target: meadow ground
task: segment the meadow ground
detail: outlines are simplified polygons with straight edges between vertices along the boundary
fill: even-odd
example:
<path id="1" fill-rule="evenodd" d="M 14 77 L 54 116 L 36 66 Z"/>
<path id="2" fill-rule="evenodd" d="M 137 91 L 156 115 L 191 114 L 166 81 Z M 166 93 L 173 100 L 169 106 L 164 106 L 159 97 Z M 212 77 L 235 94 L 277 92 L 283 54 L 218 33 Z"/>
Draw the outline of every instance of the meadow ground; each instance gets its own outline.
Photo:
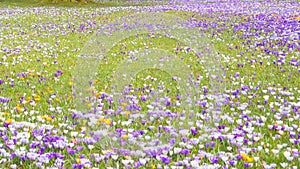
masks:
<path id="1" fill-rule="evenodd" d="M 37 3 L 35 8 L 25 3 L 0 3 L 0 117 L 0 164 L 4 168 L 208 168 L 299 168 L 300 114 L 300 3 L 296 1 L 284 2 L 260 1 L 188 2 L 178 1 L 162 5 L 110 6 L 100 7 L 96 5 L 71 7 L 67 5 L 63 6 L 42 6 Z M 154 67 L 171 56 L 173 60 L 161 67 Z M 118 85 L 122 88 L 122 96 L 117 96 L 115 90 Z M 138 61 L 149 58 L 153 60 L 142 63 Z M 97 57 L 91 61 L 89 56 Z M 135 76 L 129 78 L 130 73 Z"/>

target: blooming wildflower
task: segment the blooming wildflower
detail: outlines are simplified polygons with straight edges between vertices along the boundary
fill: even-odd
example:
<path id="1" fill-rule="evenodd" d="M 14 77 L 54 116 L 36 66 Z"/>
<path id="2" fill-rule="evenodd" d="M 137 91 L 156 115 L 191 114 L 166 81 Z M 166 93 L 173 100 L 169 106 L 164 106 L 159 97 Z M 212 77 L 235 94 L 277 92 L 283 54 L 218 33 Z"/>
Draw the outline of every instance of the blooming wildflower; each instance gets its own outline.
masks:
<path id="1" fill-rule="evenodd" d="M 246 168 L 248 168 L 252 166 L 248 163 L 245 163 L 244 166 Z"/>
<path id="2" fill-rule="evenodd" d="M 232 167 L 233 166 L 237 164 L 237 162 L 232 160 L 230 160 L 229 163 Z"/>
<path id="3" fill-rule="evenodd" d="M 241 153 L 242 159 L 245 161 L 250 162 L 250 163 L 254 161 L 254 158 L 249 157 L 249 156 L 244 153 Z"/>
<path id="4" fill-rule="evenodd" d="M 4 123 L 11 124 L 13 120 L 11 119 L 6 119 L 4 122 Z"/>
<path id="5" fill-rule="evenodd" d="M 34 101 L 40 101 L 41 99 L 42 98 L 38 95 L 35 95 L 34 97 Z"/>
<path id="6" fill-rule="evenodd" d="M 161 161 L 167 165 L 169 164 L 171 160 L 169 159 L 171 158 L 169 158 L 165 156 L 166 157 L 162 156 L 164 157 L 160 157 Z"/>
<path id="7" fill-rule="evenodd" d="M 83 167 L 83 165 L 81 164 L 72 164 L 72 168 L 75 169 L 79 168 L 78 169 L 84 168 Z"/>
<path id="8" fill-rule="evenodd" d="M 76 162 L 79 163 L 81 162 L 81 159 L 80 158 L 76 158 Z"/>
<path id="9" fill-rule="evenodd" d="M 186 155 L 190 153 L 190 150 L 186 149 L 184 149 L 180 151 L 180 154 Z"/>
<path id="10" fill-rule="evenodd" d="M 66 148 L 68 153 L 71 154 L 75 154 L 77 152 L 73 149 L 68 147 Z"/>
<path id="11" fill-rule="evenodd" d="M 214 164 L 219 162 L 219 158 L 218 157 L 214 157 L 210 159 L 212 161 L 210 162 Z"/>
<path id="12" fill-rule="evenodd" d="M 63 160 L 58 158 L 58 159 L 55 160 L 55 166 L 61 168 L 63 167 L 64 163 L 64 161 Z"/>
<path id="13" fill-rule="evenodd" d="M 238 161 L 239 160 L 243 159 L 243 156 L 239 154 L 237 156 Z"/>
<path id="14" fill-rule="evenodd" d="M 39 156 L 39 154 L 35 153 L 28 152 L 26 155 L 27 155 L 28 159 L 32 160 L 36 160 Z"/>
<path id="15" fill-rule="evenodd" d="M 10 167 L 12 168 L 10 169 L 16 169 L 17 167 L 17 165 L 16 164 L 12 164 Z"/>
<path id="16" fill-rule="evenodd" d="M 107 125 L 111 125 L 111 121 L 108 119 L 104 119 L 104 121 Z"/>

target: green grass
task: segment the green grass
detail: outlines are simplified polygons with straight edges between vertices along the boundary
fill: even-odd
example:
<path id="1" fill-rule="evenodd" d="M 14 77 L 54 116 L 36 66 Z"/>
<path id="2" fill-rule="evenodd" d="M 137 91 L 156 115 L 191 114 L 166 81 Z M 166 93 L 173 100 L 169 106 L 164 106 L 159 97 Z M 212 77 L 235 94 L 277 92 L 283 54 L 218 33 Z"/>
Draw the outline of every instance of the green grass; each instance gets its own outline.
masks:
<path id="1" fill-rule="evenodd" d="M 62 130 L 68 128 L 64 127 L 60 128 L 59 124 L 65 122 L 72 126 L 73 121 L 65 121 L 62 116 L 73 114 L 70 110 L 75 108 L 75 102 L 72 96 L 72 90 L 70 82 L 73 82 L 72 75 L 79 53 L 78 51 L 70 52 L 70 51 L 83 46 L 81 45 L 88 41 L 92 34 L 81 33 L 77 32 L 62 36 L 56 37 L 55 33 L 48 36 L 39 36 L 48 33 L 30 29 L 32 25 L 38 22 L 47 23 L 55 23 L 59 18 L 61 22 L 66 22 L 69 18 L 63 15 L 54 18 L 44 15 L 28 15 L 20 16 L 9 22 L 13 24 L 18 23 L 24 24 L 25 29 L 29 30 L 28 35 L 24 35 L 3 41 L 3 44 L 11 47 L 15 47 L 32 39 L 48 46 L 53 46 L 59 40 L 60 44 L 56 46 L 55 51 L 63 51 L 55 56 L 47 55 L 37 51 L 33 51 L 27 54 L 23 54 L 23 61 L 13 66 L 10 64 L 17 60 L 18 55 L 7 57 L 8 67 L 0 66 L 0 79 L 5 79 L 5 75 L 15 79 L 15 87 L 11 88 L 10 83 L 1 85 L 5 90 L 0 91 L 1 95 L 12 98 L 14 100 L 3 108 L 3 112 L 10 113 L 6 118 L 12 118 L 17 121 L 24 121 L 39 122 L 23 114 L 24 112 L 11 111 L 17 108 L 32 109 L 39 111 L 38 116 L 48 116 L 54 114 L 49 109 L 48 101 L 51 100 L 52 105 L 56 107 L 58 106 L 63 108 L 63 114 L 55 113 L 56 119 L 51 121 L 45 121 L 46 124 L 50 124 L 60 129 L 57 134 L 61 134 L 69 136 L 71 134 L 63 134 Z M 286 72 L 293 72 L 291 81 L 288 81 L 288 73 L 280 73 L 280 69 L 274 65 L 266 66 L 267 58 L 263 58 L 264 64 L 260 66 L 257 62 L 254 67 L 244 61 L 245 56 L 252 60 L 262 53 L 253 49 L 240 58 L 235 55 L 242 50 L 229 50 L 227 43 L 240 44 L 241 41 L 231 36 L 231 31 L 221 34 L 224 41 L 213 41 L 215 49 L 225 56 L 230 55 L 232 59 L 236 59 L 240 62 L 245 62 L 245 68 L 239 68 L 234 64 L 221 59 L 223 66 L 228 65 L 227 76 L 227 85 L 229 89 L 236 89 L 240 88 L 241 78 L 232 79 L 229 75 L 239 72 L 241 77 L 244 77 L 244 85 L 255 86 L 260 85 L 261 88 L 275 84 L 281 84 L 289 88 L 298 87 L 300 83 L 296 69 L 290 69 L 290 66 L 284 65 Z M 126 38 L 111 48 L 108 54 L 115 53 L 115 56 L 109 54 L 107 59 L 108 65 L 100 64 L 98 72 L 96 91 L 99 94 L 105 87 L 108 88 L 112 81 L 114 71 L 117 69 L 121 61 L 126 57 L 126 53 L 122 55 L 121 51 L 131 50 L 145 47 L 145 44 L 151 48 L 163 48 L 174 54 L 174 47 L 184 47 L 184 44 L 178 46 L 178 40 L 166 37 L 156 38 L 148 38 L 145 33 L 137 39 L 133 37 Z M 142 88 L 144 84 L 151 85 L 155 88 L 163 83 L 170 92 L 165 94 L 173 99 L 178 91 L 176 88 L 177 84 L 170 80 L 170 75 L 160 70 L 150 69 L 136 74 L 136 79 L 132 81 L 133 86 Z M 248 95 L 255 95 L 252 101 L 250 117 L 259 119 L 262 116 L 266 116 L 264 111 L 257 108 L 257 101 L 263 102 L 263 91 L 260 89 L 256 91 L 251 91 L 245 96 L 238 98 L 232 98 L 231 101 L 236 102 L 245 102 L 249 101 Z M 255 132 L 264 133 L 264 142 L 270 144 L 270 147 L 275 147 L 276 144 L 282 143 L 286 143 L 290 144 L 287 136 L 283 136 L 279 139 L 275 140 L 270 139 L 277 132 L 269 130 L 264 126 L 255 128 Z M 1 6 L 20 6 L 24 7 L 35 6 L 73 6 L 74 4 L 50 4 L 33 2 L 5 1 L 0 3 Z M 262 161 L 279 163 L 285 160 L 282 154 L 275 158 L 263 151 L 256 153 L 252 152 L 251 156 L 262 156 L 260 160 L 255 163 L 257 168 L 261 168 Z M 187 54 L 179 52 L 178 57 L 186 57 L 185 63 L 193 65 L 193 70 L 196 75 L 204 75 L 200 65 L 194 60 L 195 56 L 191 53 Z M 150 125 L 156 126 L 166 124 L 166 120 L 156 119 L 144 125 L 140 123 L 136 123 L 130 126 L 135 129 L 146 129 Z M 225 151 L 229 143 L 225 141 L 216 141 L 216 148 L 207 151 L 215 154 L 220 151 Z M 101 20 L 106 17 L 110 21 L 129 13 L 122 13 L 120 12 L 96 17 L 95 20 Z M 80 153 L 88 155 L 92 153 L 100 153 L 103 147 L 97 144 L 95 150 L 88 150 L 86 144 L 80 143 L 86 148 Z M 22 105 L 18 101 L 26 93 L 25 99 L 34 100 L 39 105 L 33 108 L 28 103 Z M 68 162 L 64 166 L 69 169 L 73 161 L 77 156 L 68 154 L 65 149 L 60 152 L 65 154 Z M 189 18 L 195 13 L 169 11 L 168 13 Z M 227 120 L 223 120 L 219 123 L 231 127 L 231 130 L 238 126 L 236 121 L 231 125 Z M 103 161 L 99 164 L 98 168 L 104 168 L 106 165 L 115 166 L 115 161 L 110 160 L 108 164 Z M 130 119 L 130 115 L 114 117 L 114 121 L 120 120 L 123 121 Z M 275 124 L 274 116 L 271 113 L 268 117 L 266 124 Z M 9 36 L 20 34 L 14 30 L 8 30 L 2 33 Z M 233 115 L 237 109 L 232 111 L 229 106 L 225 106 L 223 111 Z M 208 86 L 209 82 L 208 78 L 204 77 L 199 86 Z M 21 72 L 28 72 L 28 76 L 24 78 L 19 78 L 15 75 Z M 24 168 L 34 168 L 35 166 L 26 160 L 23 165 Z M 85 125 L 83 121 L 79 121 L 81 124 L 74 127 L 74 131 L 81 131 L 81 127 Z M 63 76 L 54 79 L 54 74 L 58 70 L 62 70 Z M 98 4 L 75 4 L 84 7 L 102 6 Z M 151 168 L 153 163 L 156 165 L 162 162 L 152 160 L 145 168 Z M 155 77 L 159 80 L 153 82 L 145 77 L 148 76 Z M 146 93 L 134 90 L 133 94 L 139 96 Z M 71 18 L 77 24 L 85 19 Z M 172 159 L 182 159 L 183 157 L 179 155 L 173 155 Z M 146 105 L 151 101 L 141 104 L 143 110 L 147 110 Z M 280 100 L 271 95 L 270 100 L 274 102 Z M 243 162 L 239 161 L 237 168 L 243 168 Z M 14 159 L 13 163 L 21 165 L 19 159 Z M 50 99 L 51 95 L 55 93 L 57 95 L 55 99 Z M 200 18 L 209 20 L 213 18 L 196 16 Z M 108 109 L 109 103 L 105 101 L 104 107 Z M 233 147 L 233 153 L 237 154 L 237 147 Z M 236 119 L 240 118 L 241 114 L 236 112 Z M 252 144 L 252 147 L 257 147 L 260 142 Z M 196 154 L 199 149 L 198 147 L 192 150 Z M 118 124 L 112 127 L 114 129 L 122 126 Z M 289 100 L 288 96 L 282 96 L 282 98 Z M 284 122 L 291 124 L 285 117 Z M 115 4 L 103 4 L 103 6 L 109 6 Z M 6 163 L 4 167 L 9 167 L 10 163 Z M 299 98 L 299 94 L 296 93 L 294 97 Z M 300 147 L 292 144 L 293 148 L 298 148 Z M 203 110 L 199 105 L 196 109 Z M 181 110 L 175 108 L 171 111 Z M 203 161 L 208 163 L 208 158 Z M 295 161 L 291 164 L 298 165 Z M 9 20 L 1 20 L 5 23 Z M 56 61 L 59 64 L 51 64 Z M 236 81 L 239 85 L 233 85 Z M 148 135 L 153 136 L 154 132 Z M 288 54 L 287 58 L 292 57 Z M 105 91 L 110 93 L 109 89 Z M 51 151 L 51 148 L 45 151 Z M 126 50 L 123 45 L 127 46 Z M 237 21 L 241 21 L 239 17 Z M 44 78 L 48 80 L 40 80 Z M 26 84 L 30 81 L 30 85 Z M 157 131 L 156 127 L 153 131 Z M 177 123 L 173 121 L 172 124 Z"/>
<path id="2" fill-rule="evenodd" d="M 80 8 L 89 7 L 103 7 L 130 6 L 149 6 L 157 4 L 164 4 L 161 2 L 145 2 L 135 3 L 131 3 L 124 1 L 112 1 L 92 2 L 85 3 L 81 2 L 61 2 L 55 3 L 43 1 L 31 0 L 0 0 L 0 7 L 12 6 L 27 7 L 40 7 L 44 6 L 61 7 L 82 7 Z"/>

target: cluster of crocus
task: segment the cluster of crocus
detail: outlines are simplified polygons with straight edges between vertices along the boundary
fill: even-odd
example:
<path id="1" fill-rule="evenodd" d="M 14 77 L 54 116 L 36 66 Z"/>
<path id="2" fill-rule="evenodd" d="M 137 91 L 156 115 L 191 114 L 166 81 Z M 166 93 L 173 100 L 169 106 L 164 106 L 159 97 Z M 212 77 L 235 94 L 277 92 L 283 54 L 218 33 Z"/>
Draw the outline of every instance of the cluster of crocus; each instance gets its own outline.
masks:
<path id="1" fill-rule="evenodd" d="M 92 168 L 261 168 L 295 168 L 299 165 L 300 119 L 299 75 L 300 71 L 299 18 L 299 2 L 287 2 L 231 1 L 204 3 L 189 1 L 179 1 L 171 4 L 152 6 L 111 7 L 107 8 L 0 7 L 0 94 L 0 163 L 5 168 Z M 218 102 L 222 107 L 212 126 L 207 126 L 214 105 L 205 64 L 191 56 L 192 49 L 172 40 L 149 36 L 144 43 L 130 38 L 117 44 L 111 51 L 111 55 L 104 59 L 103 70 L 111 71 L 120 56 L 135 59 L 131 54 L 135 46 L 149 48 L 164 44 L 171 51 L 185 60 L 195 71 L 189 85 L 197 91 L 193 101 L 184 99 L 174 88 L 175 77 L 168 77 L 165 82 L 154 72 L 144 72 L 136 75 L 138 80 L 125 87 L 122 97 L 115 104 L 114 96 L 107 88 L 93 89 L 93 95 L 84 101 L 91 109 L 84 113 L 74 109 L 74 97 L 79 97 L 72 92 L 77 84 L 73 83 L 72 71 L 76 59 L 83 47 L 81 43 L 87 41 L 90 35 L 99 30 L 112 31 L 113 26 L 104 27 L 104 24 L 122 17 L 127 17 L 128 12 L 165 12 L 170 14 L 179 15 L 201 32 L 205 32 L 214 46 L 221 63 L 227 89 L 222 92 L 225 99 Z M 193 114 L 189 117 L 182 116 L 181 104 L 192 105 Z M 89 84 L 97 84 L 98 79 L 102 82 L 110 78 L 105 72 L 99 72 L 96 80 L 85 82 Z M 187 122 L 188 130 L 173 127 Z M 188 118 L 195 118 L 191 124 Z"/>

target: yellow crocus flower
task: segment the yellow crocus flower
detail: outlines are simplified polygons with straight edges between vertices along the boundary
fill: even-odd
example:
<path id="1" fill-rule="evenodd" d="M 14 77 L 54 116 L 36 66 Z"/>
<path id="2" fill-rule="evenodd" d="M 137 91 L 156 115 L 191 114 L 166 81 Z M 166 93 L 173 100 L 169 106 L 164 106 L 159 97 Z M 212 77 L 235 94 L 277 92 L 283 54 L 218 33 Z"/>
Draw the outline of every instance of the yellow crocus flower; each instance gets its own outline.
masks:
<path id="1" fill-rule="evenodd" d="M 12 119 L 6 119 L 4 122 L 8 124 L 11 124 L 12 123 Z"/>

